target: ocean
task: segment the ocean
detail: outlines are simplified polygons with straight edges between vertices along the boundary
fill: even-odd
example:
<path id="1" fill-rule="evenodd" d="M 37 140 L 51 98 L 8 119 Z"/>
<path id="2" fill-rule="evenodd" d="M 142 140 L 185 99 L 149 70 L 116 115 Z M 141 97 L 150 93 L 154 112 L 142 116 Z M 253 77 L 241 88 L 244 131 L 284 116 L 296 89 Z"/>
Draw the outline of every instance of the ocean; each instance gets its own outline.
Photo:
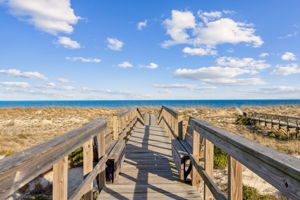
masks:
<path id="1" fill-rule="evenodd" d="M 217 107 L 230 107 L 253 106 L 260 106 L 283 105 L 300 105 L 300 99 L 288 99 L 284 100 L 280 99 L 281 100 L 78 100 L 70 101 L 66 100 L 62 101 L 0 101 L 0 107 L 44 107 L 55 106 L 78 107 L 117 107 L 140 106 L 160 106 L 164 105 L 167 106 L 190 107 L 198 106 Z"/>

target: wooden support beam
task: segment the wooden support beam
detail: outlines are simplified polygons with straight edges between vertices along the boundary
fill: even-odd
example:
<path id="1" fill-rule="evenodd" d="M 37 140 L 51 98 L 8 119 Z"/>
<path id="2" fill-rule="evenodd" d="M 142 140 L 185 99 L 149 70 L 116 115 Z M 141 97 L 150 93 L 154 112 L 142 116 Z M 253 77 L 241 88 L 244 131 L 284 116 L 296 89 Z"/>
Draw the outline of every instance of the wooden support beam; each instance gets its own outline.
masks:
<path id="1" fill-rule="evenodd" d="M 83 174 L 85 178 L 93 169 L 93 141 L 94 140 L 90 139 L 85 143 L 84 142 L 83 149 Z M 92 200 L 93 198 L 93 182 L 91 182 L 87 188 L 87 190 L 84 196 L 83 197 L 84 200 Z"/>
<path id="2" fill-rule="evenodd" d="M 98 159 L 100 160 L 105 154 L 106 145 L 105 142 L 105 132 L 100 132 L 97 137 L 98 141 Z M 98 177 L 98 182 L 99 188 L 103 188 L 105 185 L 106 180 L 105 175 L 105 164 L 101 169 L 101 171 Z"/>
<path id="3" fill-rule="evenodd" d="M 114 115 L 113 118 L 113 140 L 118 140 L 119 128 L 119 117 L 116 115 Z"/>
<path id="4" fill-rule="evenodd" d="M 200 137 L 199 133 L 194 130 L 193 131 L 193 153 L 192 151 L 193 156 L 197 159 L 196 161 L 200 160 L 199 159 L 199 149 Z M 200 176 L 197 170 L 193 164 L 192 173 L 192 185 L 196 187 L 199 187 L 200 183 Z"/>
<path id="5" fill-rule="evenodd" d="M 67 156 L 53 165 L 53 200 L 67 200 L 68 190 L 68 158 Z"/>
<path id="6" fill-rule="evenodd" d="M 233 158 L 229 156 L 228 157 L 228 199 L 231 200 L 241 200 L 243 199 L 242 190 L 242 166 L 238 161 Z"/>
<path id="7" fill-rule="evenodd" d="M 205 170 L 208 176 L 212 179 L 213 179 L 213 166 L 214 148 L 214 144 L 209 141 L 210 140 L 205 140 L 205 157 L 204 155 L 205 161 Z M 212 200 L 214 199 L 212 194 L 210 190 L 206 185 L 204 188 L 204 199 L 207 200 Z"/>

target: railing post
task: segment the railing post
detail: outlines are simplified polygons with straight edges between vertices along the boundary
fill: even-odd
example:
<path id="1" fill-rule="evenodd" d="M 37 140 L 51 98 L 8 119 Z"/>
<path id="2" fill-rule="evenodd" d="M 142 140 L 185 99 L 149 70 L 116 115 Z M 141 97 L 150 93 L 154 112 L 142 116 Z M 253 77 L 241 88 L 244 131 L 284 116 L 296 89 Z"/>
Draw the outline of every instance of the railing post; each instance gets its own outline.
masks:
<path id="1" fill-rule="evenodd" d="M 233 158 L 229 156 L 228 157 L 228 199 L 231 200 L 241 200 L 243 199 L 242 190 L 242 166 L 238 161 Z"/>
<path id="2" fill-rule="evenodd" d="M 102 132 L 101 132 L 97 135 L 98 145 L 98 160 L 100 160 L 105 154 L 106 145 L 105 142 L 105 134 L 106 132 L 104 131 Z M 100 173 L 98 177 L 98 182 L 99 188 L 103 188 L 105 185 L 106 178 L 105 177 L 105 166 L 103 166 Z"/>
<path id="3" fill-rule="evenodd" d="M 119 128 L 119 119 L 117 115 L 114 115 L 113 118 L 113 140 L 118 140 Z"/>
<path id="4" fill-rule="evenodd" d="M 192 152 L 194 157 L 198 160 L 197 161 L 199 160 L 199 151 L 200 153 L 199 149 L 200 137 L 199 133 L 194 130 L 193 131 L 193 152 Z M 192 185 L 196 187 L 199 187 L 200 183 L 200 176 L 195 167 L 193 165 L 192 172 Z"/>
<path id="5" fill-rule="evenodd" d="M 67 200 L 68 188 L 68 184 L 67 186 L 68 180 L 68 158 L 67 156 L 53 165 L 53 200 Z"/>
<path id="6" fill-rule="evenodd" d="M 179 139 L 184 140 L 185 138 L 183 130 L 183 119 L 182 115 L 178 115 L 177 123 L 175 124 L 177 124 L 176 129 L 177 127 L 178 135 Z"/>
<path id="7" fill-rule="evenodd" d="M 90 139 L 85 143 L 84 142 L 83 149 L 83 173 L 84 177 L 88 175 L 93 169 L 93 141 L 94 140 Z M 86 194 L 83 197 L 84 200 L 92 200 L 93 198 L 93 181 L 92 184 L 91 182 L 87 188 Z"/>
<path id="8" fill-rule="evenodd" d="M 205 151 L 204 155 L 205 161 L 205 170 L 208 176 L 212 179 L 213 179 L 213 166 L 214 148 L 214 144 L 208 140 L 206 138 L 205 141 Z M 214 199 L 212 194 L 207 186 L 205 186 L 204 189 L 204 199 L 207 200 L 212 200 Z"/>

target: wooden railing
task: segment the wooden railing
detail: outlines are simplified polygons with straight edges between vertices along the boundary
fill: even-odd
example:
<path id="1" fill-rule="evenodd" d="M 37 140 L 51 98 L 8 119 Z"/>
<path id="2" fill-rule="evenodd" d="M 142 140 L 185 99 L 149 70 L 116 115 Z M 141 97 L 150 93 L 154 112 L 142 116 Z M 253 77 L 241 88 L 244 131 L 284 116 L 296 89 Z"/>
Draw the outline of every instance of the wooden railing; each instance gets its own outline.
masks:
<path id="1" fill-rule="evenodd" d="M 98 119 L 91 122 L 86 125 L 62 135 L 56 137 L 44 143 L 32 147 L 5 158 L 0 161 L 0 199 L 6 199 L 19 189 L 41 174 L 53 168 L 53 200 L 79 199 L 82 197 L 89 200 L 93 198 L 93 180 L 97 179 L 98 187 L 100 191 L 105 184 L 105 164 L 108 158 L 108 154 L 114 147 L 117 142 L 124 139 L 126 135 L 138 121 L 142 122 L 138 108 L 129 108 L 129 109 L 115 114 L 114 119 L 113 132 L 108 130 L 106 119 Z M 85 178 L 72 195 L 68 197 L 68 155 L 79 147 L 83 147 L 83 174 Z M 93 163 L 94 160 L 98 160 L 95 166 Z M 113 134 L 115 140 L 110 140 Z M 93 146 L 96 147 L 94 152 Z"/>
<path id="2" fill-rule="evenodd" d="M 184 140 L 178 139 L 182 144 L 186 142 L 192 146 L 192 151 L 189 155 L 193 167 L 192 172 L 192 184 L 196 187 L 200 187 L 200 183 L 204 183 L 204 199 L 221 199 L 242 200 L 242 165 L 244 165 L 280 191 L 285 196 L 295 200 L 300 199 L 300 160 L 294 157 L 277 151 L 273 149 L 220 128 L 213 126 L 207 122 L 190 116 L 186 136 Z M 228 154 L 228 196 L 224 195 L 213 180 L 213 170 L 214 144 Z M 164 122 L 170 125 L 165 125 L 166 129 L 172 129 L 172 132 L 177 132 L 171 124 L 176 118 L 180 114 L 171 108 L 163 107 L 161 111 L 160 118 L 165 118 Z"/>
<path id="3" fill-rule="evenodd" d="M 251 121 L 260 123 L 259 124 L 259 125 L 264 124 L 262 125 L 267 126 L 267 124 L 271 124 L 271 129 L 273 129 L 275 124 L 275 126 L 278 126 L 278 130 L 282 129 L 284 126 L 286 129 L 287 137 L 290 138 L 290 129 L 295 129 L 295 133 L 296 139 L 299 135 L 300 125 L 300 118 L 296 117 L 287 116 L 270 114 L 261 113 L 253 112 L 248 112 L 247 114 L 246 112 L 246 117 L 248 117 Z"/>
<path id="4" fill-rule="evenodd" d="M 179 112 L 167 107 L 163 106 L 162 107 L 159 112 L 158 117 L 158 123 L 159 125 L 163 125 L 170 138 L 176 138 L 183 139 L 184 137 L 183 128 L 183 124 L 182 117 Z"/>

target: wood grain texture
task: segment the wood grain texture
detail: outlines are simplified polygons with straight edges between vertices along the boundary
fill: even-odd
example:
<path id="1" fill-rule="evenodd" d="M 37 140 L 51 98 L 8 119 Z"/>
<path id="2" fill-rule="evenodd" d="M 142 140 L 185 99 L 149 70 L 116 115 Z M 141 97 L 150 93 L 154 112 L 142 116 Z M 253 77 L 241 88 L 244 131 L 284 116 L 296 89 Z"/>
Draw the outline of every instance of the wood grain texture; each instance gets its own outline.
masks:
<path id="1" fill-rule="evenodd" d="M 156 116 L 145 116 L 145 126 L 136 126 L 131 133 L 125 149 L 125 157 L 123 162 L 118 180 L 118 184 L 114 185 L 108 185 L 102 190 L 98 199 L 136 199 L 134 200 L 141 199 L 196 199 L 201 200 L 202 198 L 198 192 L 192 187 L 179 181 L 179 176 L 172 154 L 171 141 L 168 137 L 166 132 L 162 128 L 157 126 Z"/>
<path id="2" fill-rule="evenodd" d="M 212 179 L 213 179 L 213 173 L 214 151 L 214 144 L 207 140 L 205 140 L 205 154 L 204 159 L 205 159 L 204 163 L 205 167 L 205 170 L 208 176 Z M 209 188 L 208 188 L 205 183 L 204 192 L 204 199 L 207 200 L 213 200 L 213 196 Z"/>
<path id="3" fill-rule="evenodd" d="M 0 199 L 4 199 L 33 179 L 42 173 L 48 170 L 57 162 L 66 156 L 77 148 L 83 145 L 84 142 L 95 136 L 101 132 L 106 128 L 106 120 L 102 119 L 97 120 L 93 121 L 84 126 L 54 138 L 44 143 L 37 145 L 8 157 L 5 158 L 0 161 Z"/>
<path id="4" fill-rule="evenodd" d="M 195 130 L 193 133 L 193 143 L 192 150 L 193 148 L 192 153 L 193 157 L 197 159 L 195 160 L 199 160 L 200 151 L 199 147 L 200 139 L 199 132 L 198 134 Z M 192 172 L 192 185 L 198 187 L 200 186 L 200 176 L 198 171 L 195 166 L 196 165 L 193 165 Z"/>
<path id="5" fill-rule="evenodd" d="M 227 199 L 224 195 L 220 190 L 218 187 L 213 181 L 210 176 L 206 173 L 204 169 L 197 160 L 197 158 L 190 154 L 190 158 L 193 165 L 197 171 L 201 176 L 207 187 L 209 188 L 215 199 L 220 200 L 227 200 Z"/>
<path id="6" fill-rule="evenodd" d="M 53 165 L 53 193 L 52 191 L 53 196 L 53 200 L 67 200 L 68 190 L 68 157 L 64 157 L 64 158 Z"/>
<path id="7" fill-rule="evenodd" d="M 243 194 L 242 187 L 243 189 L 242 178 L 242 166 L 238 161 L 233 158 L 229 156 L 228 157 L 228 199 L 231 200 L 242 200 L 243 198 Z"/>
<path id="8" fill-rule="evenodd" d="M 88 188 L 89 190 L 90 184 L 102 170 L 103 166 L 105 166 L 105 164 L 107 160 L 107 156 L 105 154 L 100 160 L 90 173 L 87 175 L 83 181 L 78 187 L 74 193 L 69 197 L 69 200 L 77 200 L 81 198 L 85 193 Z"/>
<path id="9" fill-rule="evenodd" d="M 280 152 L 237 135 L 220 128 L 215 127 L 200 119 L 192 118 L 189 123 L 196 131 L 201 133 L 205 137 L 232 157 L 254 172 L 275 187 L 285 195 L 293 199 L 300 199 L 300 160 L 294 157 Z"/>
<path id="10" fill-rule="evenodd" d="M 93 140 L 91 139 L 84 143 L 83 148 L 83 173 L 84 177 L 88 176 L 89 174 L 93 169 Z M 86 191 L 83 197 L 84 200 L 92 200 L 93 198 L 93 182 L 90 182 L 86 187 Z"/>

